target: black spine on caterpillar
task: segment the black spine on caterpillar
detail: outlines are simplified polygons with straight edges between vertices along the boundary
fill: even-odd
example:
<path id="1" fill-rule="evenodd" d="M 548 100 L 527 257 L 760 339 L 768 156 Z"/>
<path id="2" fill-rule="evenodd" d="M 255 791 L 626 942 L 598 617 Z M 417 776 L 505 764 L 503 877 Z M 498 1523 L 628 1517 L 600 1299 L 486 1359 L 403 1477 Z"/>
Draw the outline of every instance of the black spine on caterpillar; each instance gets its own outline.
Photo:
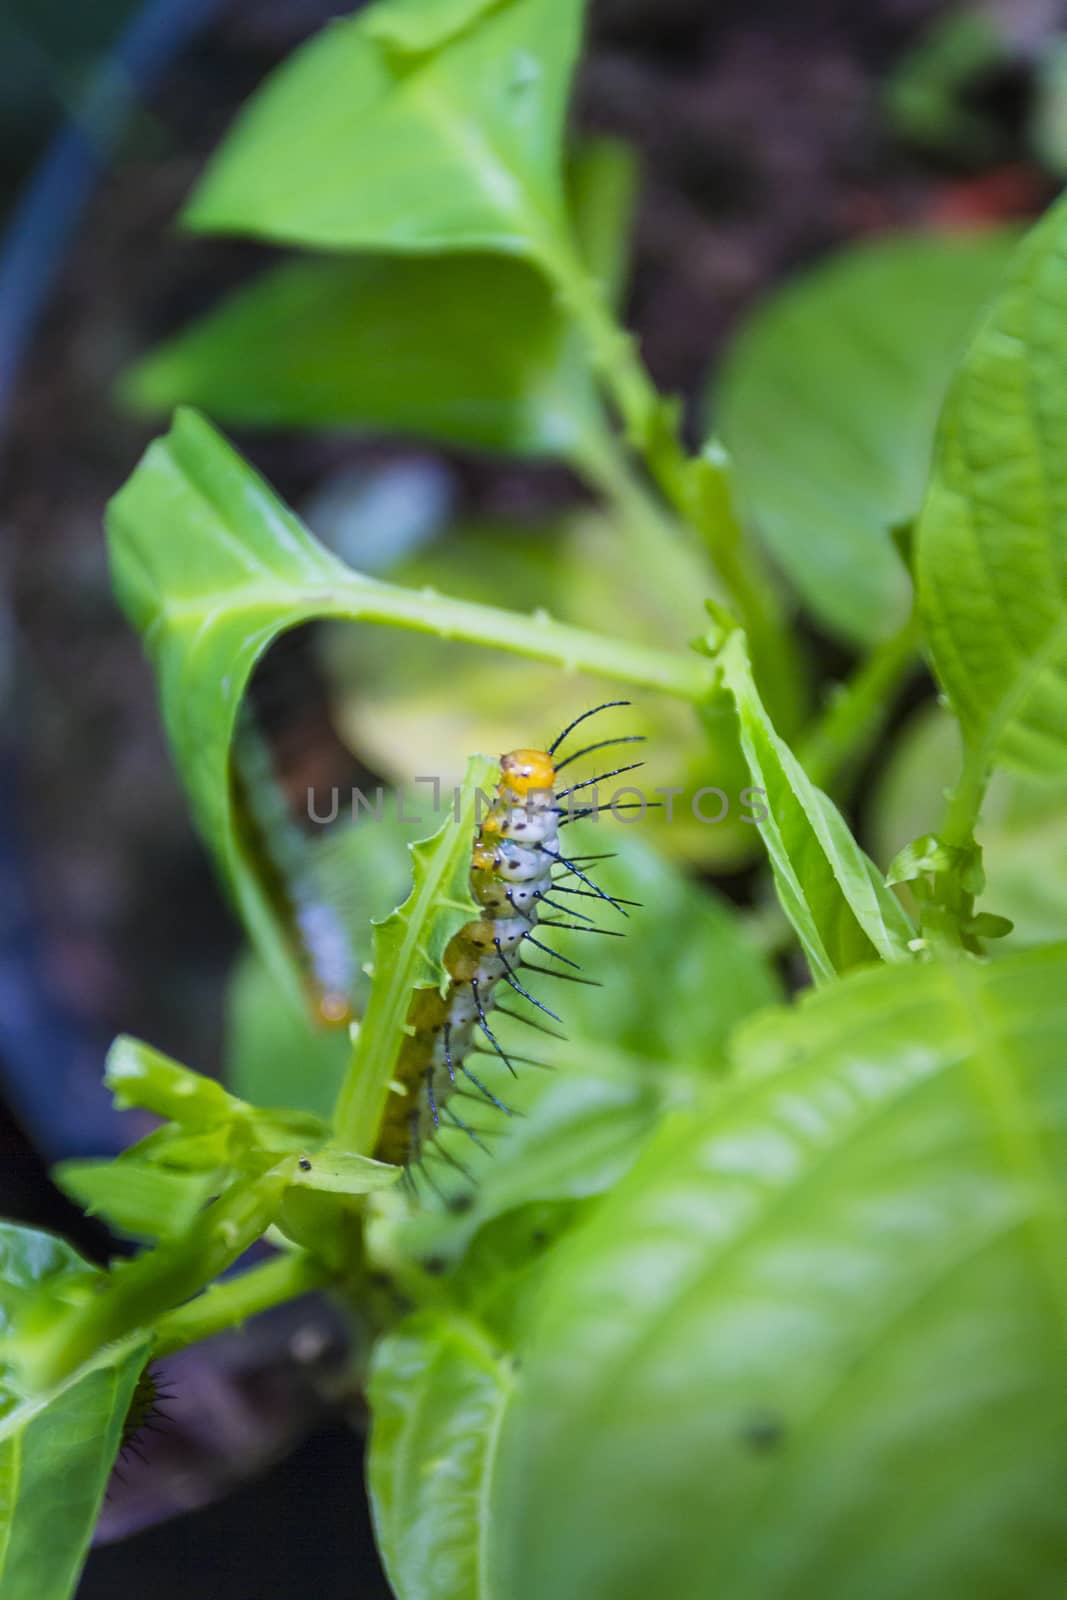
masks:
<path id="1" fill-rule="evenodd" d="M 449 981 L 445 992 L 424 988 L 415 995 L 397 1065 L 395 1091 L 389 1096 L 375 1151 L 377 1159 L 412 1169 L 418 1167 L 440 1128 L 451 1125 L 481 1144 L 480 1136 L 459 1117 L 450 1103 L 457 1093 L 471 1095 L 509 1115 L 507 1108 L 470 1068 L 469 1059 L 482 1039 L 513 1073 L 512 1058 L 498 1040 L 489 1019 L 502 987 L 519 994 L 554 1021 L 561 1020 L 529 991 L 520 973 L 547 971 L 523 960 L 530 944 L 569 966 L 577 965 L 539 942 L 535 934 L 541 910 L 550 901 L 560 882 L 552 875 L 558 866 L 588 887 L 581 892 L 622 910 L 622 903 L 599 889 L 578 865 L 561 853 L 559 832 L 564 795 L 557 790 L 556 771 L 573 760 L 614 743 L 636 742 L 640 735 L 602 741 L 555 764 L 555 751 L 575 726 L 605 707 L 596 707 L 567 728 L 548 750 L 518 749 L 501 757 L 499 782 L 490 810 L 476 831 L 472 854 L 471 891 L 481 913 L 451 938 L 443 958 Z M 465 1172 L 456 1158 L 437 1145 L 443 1160 Z M 573 913 L 588 928 L 589 918 Z"/>

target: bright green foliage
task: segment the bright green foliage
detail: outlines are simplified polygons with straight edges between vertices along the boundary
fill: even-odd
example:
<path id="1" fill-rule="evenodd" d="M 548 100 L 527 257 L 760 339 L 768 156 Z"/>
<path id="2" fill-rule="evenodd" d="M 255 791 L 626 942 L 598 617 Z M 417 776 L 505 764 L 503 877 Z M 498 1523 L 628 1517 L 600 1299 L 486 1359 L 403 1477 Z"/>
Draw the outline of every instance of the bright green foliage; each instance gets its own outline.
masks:
<path id="1" fill-rule="evenodd" d="M 113 579 L 120 604 L 143 639 L 155 667 L 168 736 L 198 824 L 247 924 L 279 977 L 299 995 L 293 955 L 283 939 L 269 896 L 257 873 L 249 844 L 235 826 L 229 754 L 242 695 L 256 662 L 279 633 L 309 619 L 329 605 L 330 586 L 347 571 L 313 540 L 267 488 L 194 413 L 181 413 L 169 435 L 150 447 L 141 470 L 111 504 L 108 523 Z"/>
<path id="2" fill-rule="evenodd" d="M 642 829 L 589 823 L 575 830 L 579 853 L 611 847 L 616 856 L 596 879 L 611 894 L 640 902 L 639 927 L 605 917 L 605 925 L 625 933 L 622 938 L 579 938 L 582 974 L 600 987 L 571 987 L 566 1004 L 566 1039 L 537 1035 L 501 1016 L 495 1029 L 505 1048 L 534 1055 L 547 1070 L 529 1070 L 506 1084 L 506 1102 L 522 1115 L 508 1128 L 507 1147 L 492 1154 L 463 1147 L 462 1158 L 478 1181 L 469 1206 L 457 1214 L 428 1199 L 415 1215 L 402 1219 L 376 1247 L 391 1257 L 459 1259 L 486 1224 L 536 1202 L 576 1202 L 608 1190 L 627 1170 L 667 1110 L 703 1100 L 725 1074 L 727 1037 L 739 1021 L 782 998 L 779 982 L 726 903 L 673 868 L 637 837 Z M 544 933 L 550 943 L 570 954 L 576 940 Z M 538 1019 L 530 1007 L 516 998 L 515 1010 Z M 684 948 L 679 947 L 678 928 L 686 928 Z"/>
<path id="3" fill-rule="evenodd" d="M 73 1595 L 122 1434 L 123 1421 L 146 1355 L 146 1341 L 141 1338 L 101 1352 L 91 1364 L 47 1398 L 21 1399 L 9 1370 L 0 1367 L 0 1588 L 6 1600 L 66 1600 Z M 0 1334 L 7 1334 L 25 1301 L 42 1287 L 57 1295 L 82 1293 L 102 1277 L 63 1242 L 37 1230 L 0 1223 Z"/>
<path id="4" fill-rule="evenodd" d="M 866 646 L 890 632 L 906 615 L 909 584 L 890 532 L 917 515 L 929 466 L 933 428 L 950 376 L 981 309 L 995 289 L 1010 251 L 1011 236 L 998 232 L 956 238 L 906 234 L 850 247 L 782 291 L 744 325 L 714 386 L 713 418 L 732 454 L 742 504 L 805 606 L 822 625 L 848 642 Z"/>
<path id="5" fill-rule="evenodd" d="M 225 441 L 195 412 L 182 411 L 168 434 L 150 446 L 137 470 L 108 508 L 108 529 L 113 579 L 120 604 L 142 637 L 156 670 L 166 731 L 197 822 L 254 941 L 276 977 L 300 1000 L 299 964 L 262 877 L 252 844 L 238 826 L 231 781 L 231 749 L 241 700 L 255 664 L 281 632 L 321 616 L 377 621 L 497 644 L 503 648 L 699 697 L 710 675 L 684 658 L 563 627 L 544 616 L 528 617 L 425 593 L 412 593 L 353 572 L 329 554 Z"/>
<path id="6" fill-rule="evenodd" d="M 385 26 L 377 8 L 331 25 L 289 59 L 252 101 L 215 157 L 185 214 L 186 225 L 197 230 L 238 232 L 315 247 L 396 251 L 491 250 L 537 259 L 553 254 L 566 230 L 562 172 L 561 132 L 584 8 L 580 0 L 507 0 L 483 10 L 478 26 L 462 26 L 460 7 L 437 5 L 435 22 L 447 13 L 451 26 L 417 28 L 419 51 L 395 47 L 410 29 L 411 9 Z"/>
<path id="7" fill-rule="evenodd" d="M 793 1014 L 770 1015 L 741 1037 L 737 1086 L 710 1113 L 685 1115 L 667 1128 L 612 1197 L 568 1241 L 543 1279 L 518 1352 L 522 1376 L 505 1413 L 491 1479 L 480 1490 L 491 1506 L 489 1571 L 478 1593 L 518 1600 L 633 1600 L 653 1592 L 688 1597 L 897 1596 L 1056 1594 L 1067 1550 L 1058 1486 L 1067 1463 L 1067 1187 L 1067 1096 L 1059 1041 L 1067 1024 L 1067 951 L 1062 947 L 985 968 L 932 966 L 859 975 L 817 995 Z"/>
<path id="8" fill-rule="evenodd" d="M 394 584 L 350 570 L 324 548 L 205 420 L 184 410 L 134 471 L 108 515 L 115 592 L 153 662 L 171 747 L 200 829 L 257 951 L 234 984 L 227 1088 L 128 1038 L 116 1042 L 105 1079 L 119 1102 L 163 1121 L 115 1162 L 68 1162 L 56 1175 L 69 1194 L 151 1247 L 99 1274 L 44 1237 L 0 1228 L 0 1594 L 69 1600 L 139 1366 L 319 1286 L 352 1309 L 372 1346 L 370 1484 L 382 1555 L 399 1600 L 813 1600 L 1056 1597 L 1067 1556 L 1060 1488 L 1067 1465 L 1066 945 L 998 954 L 998 941 L 1061 934 L 1058 858 L 998 857 L 1002 758 L 1030 774 L 1010 792 L 1053 849 L 1060 822 L 1032 774 L 1067 782 L 1064 509 L 1067 284 L 1059 207 L 1024 242 L 952 385 L 914 550 L 921 605 L 906 621 L 906 557 L 940 391 L 1002 266 L 1003 238 L 868 245 L 791 291 L 741 338 L 720 389 L 728 443 L 688 455 L 675 405 L 659 395 L 610 309 L 621 278 L 624 167 L 601 151 L 581 164 L 570 217 L 562 127 L 581 20 L 579 0 L 378 0 L 299 51 L 252 102 L 191 203 L 191 224 L 368 256 L 288 265 L 144 366 L 133 384 L 147 404 L 192 391 L 240 418 L 389 429 L 576 463 L 604 503 L 532 554 L 509 527 L 424 554 Z M 563 1036 L 518 996 L 497 1022 L 518 1074 L 456 1162 L 457 1127 L 428 1142 L 441 1179 L 407 1173 L 372 1159 L 416 990 L 446 984 L 446 944 L 474 914 L 470 842 L 502 748 L 547 741 L 578 710 L 635 692 L 633 733 L 651 733 L 644 787 L 724 788 L 738 821 L 723 844 L 697 844 L 665 808 L 658 829 L 590 820 L 561 836 L 610 892 L 640 904 L 613 908 L 560 861 L 544 962 L 584 956 L 586 985 L 562 989 Z M 279 633 L 316 619 L 376 625 L 328 654 L 339 724 L 376 771 L 451 780 L 473 747 L 454 815 L 397 864 L 403 829 L 369 820 L 306 852 L 265 759 L 233 758 L 248 676 Z M 920 649 L 927 648 L 962 723 L 962 760 L 899 789 L 879 840 L 899 901 L 829 796 L 860 770 Z M 294 917 L 269 870 L 284 844 L 303 884 L 344 906 L 359 1020 L 350 1034 L 310 1031 Z M 879 645 L 808 728 L 804 657 L 746 534 L 743 503 L 815 619 L 850 642 Z M 736 910 L 668 865 L 671 855 L 737 865 L 765 853 L 778 900 Z M 786 1003 L 768 951 L 806 958 L 818 991 Z M 985 884 L 983 842 L 994 888 L 1030 883 L 1018 934 Z M 228 1270 L 265 1234 L 281 1250 L 231 1277 Z M 573 780 L 599 782 L 599 724 Z M 426 636 L 409 654 L 387 628 Z"/>
<path id="9" fill-rule="evenodd" d="M 489 1583 L 483 1504 L 491 1479 L 499 1423 L 516 1379 L 511 1363 L 477 1325 L 455 1315 L 412 1318 L 378 1345 L 368 1391 L 375 1419 L 368 1473 L 380 1552 L 397 1595 L 425 1600 L 461 1600 L 496 1595 Z M 430 1461 L 438 1470 L 425 1470 Z"/>
<path id="10" fill-rule="evenodd" d="M 71 1198 L 83 1206 L 88 1215 L 100 1215 L 120 1234 L 151 1240 L 177 1237 L 187 1230 L 208 1199 L 213 1186 L 210 1173 L 175 1170 L 127 1156 L 114 1162 L 101 1160 L 65 1161 L 52 1170 L 55 1183 Z"/>
<path id="11" fill-rule="evenodd" d="M 1011 947 L 1055 941 L 1067 926 L 1067 780 L 1036 780 L 1002 770 L 994 775 L 983 803 L 980 833 L 985 888 L 982 904 L 1012 920 Z M 961 753 L 958 724 L 940 707 L 925 708 L 906 725 L 869 804 L 869 827 L 875 849 L 887 860 L 904 840 L 913 838 L 937 816 L 943 792 L 953 783 L 960 766 Z"/>
<path id="12" fill-rule="evenodd" d="M 1067 204 L 1059 202 L 1024 241 L 953 385 L 941 423 L 931 481 L 918 530 L 916 556 L 920 605 L 934 664 L 962 725 L 965 742 L 985 764 L 1000 760 L 1026 771 L 1049 776 L 1067 774 L 1067 386 L 1063 380 L 1067 349 Z"/>
<path id="13" fill-rule="evenodd" d="M 740 725 L 742 745 L 754 785 L 765 798 L 758 827 L 766 845 L 781 903 L 795 930 L 816 980 L 824 981 L 874 959 L 907 960 L 913 931 L 905 912 L 855 840 L 836 807 L 808 778 L 787 744 L 778 736 L 761 702 L 750 672 L 743 635 L 734 631 L 728 636 L 719 653 L 724 682 L 734 700 Z"/>
<path id="14" fill-rule="evenodd" d="M 138 365 L 123 381 L 122 396 L 138 410 L 159 413 L 183 403 L 198 405 L 222 421 L 259 425 L 331 426 L 418 435 L 444 442 L 522 455 L 567 457 L 579 463 L 599 452 L 606 427 L 603 409 L 571 324 L 543 276 L 525 262 L 469 254 L 405 259 L 385 255 L 299 261 L 271 269 Z M 617 283 L 633 191 L 633 166 L 622 145 L 596 140 L 575 161 L 571 185 L 577 225 L 593 272 Z"/>

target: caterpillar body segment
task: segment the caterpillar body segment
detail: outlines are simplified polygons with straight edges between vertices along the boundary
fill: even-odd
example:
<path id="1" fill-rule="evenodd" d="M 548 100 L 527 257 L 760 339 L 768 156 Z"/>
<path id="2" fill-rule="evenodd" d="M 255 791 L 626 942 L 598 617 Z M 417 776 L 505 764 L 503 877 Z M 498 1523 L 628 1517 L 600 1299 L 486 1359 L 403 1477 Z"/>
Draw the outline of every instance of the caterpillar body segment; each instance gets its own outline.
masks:
<path id="1" fill-rule="evenodd" d="M 445 990 L 419 989 L 413 998 L 389 1096 L 374 1153 L 376 1159 L 405 1167 L 412 1188 L 416 1169 L 436 1188 L 424 1164 L 433 1155 L 464 1172 L 464 1167 L 436 1137 L 444 1127 L 457 1129 L 481 1146 L 485 1129 L 470 1126 L 451 1103 L 458 1097 L 509 1115 L 513 1114 L 472 1069 L 472 1057 L 496 1057 L 514 1074 L 513 1060 L 496 1038 L 491 1019 L 494 1010 L 547 1032 L 555 1031 L 499 1004 L 514 992 L 556 1023 L 561 1019 L 526 988 L 525 974 L 531 971 L 579 982 L 570 972 L 533 967 L 523 959 L 527 943 L 571 968 L 578 966 L 534 937 L 543 908 L 555 912 L 566 909 L 581 932 L 592 919 L 551 899 L 553 892 L 566 892 L 562 879 L 591 881 L 560 849 L 561 809 L 557 793 L 555 752 L 570 731 L 568 727 L 548 750 L 518 749 L 501 756 L 499 780 L 489 809 L 477 828 L 472 847 L 471 892 L 480 914 L 451 938 L 443 958 L 448 980 Z M 619 904 L 602 891 L 583 891 L 620 911 Z M 578 718 L 574 725 L 606 707 L 598 707 Z"/>

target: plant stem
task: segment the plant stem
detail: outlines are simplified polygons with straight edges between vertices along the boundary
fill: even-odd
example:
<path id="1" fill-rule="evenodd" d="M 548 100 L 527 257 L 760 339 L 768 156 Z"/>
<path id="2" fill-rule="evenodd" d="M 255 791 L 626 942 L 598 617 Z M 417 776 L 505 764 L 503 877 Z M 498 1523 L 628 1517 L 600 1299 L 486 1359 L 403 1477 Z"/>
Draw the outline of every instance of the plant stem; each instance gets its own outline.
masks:
<path id="1" fill-rule="evenodd" d="M 966 745 L 959 780 L 948 796 L 946 809 L 938 835 L 943 844 L 964 849 L 974 843 L 974 837 L 989 779 L 989 764 L 984 751 Z"/>
<path id="2" fill-rule="evenodd" d="M 209 1288 L 194 1300 L 163 1316 L 156 1324 L 153 1354 L 158 1357 L 164 1357 L 212 1335 L 238 1325 L 275 1305 L 285 1302 L 322 1285 L 328 1278 L 327 1269 L 304 1252 L 285 1253 Z"/>
<path id="3" fill-rule="evenodd" d="M 567 671 L 585 671 L 648 689 L 659 690 L 696 703 L 704 702 L 714 688 L 714 668 L 694 655 L 664 651 L 600 635 L 555 621 L 544 612 L 528 616 L 501 608 L 447 597 L 430 590 L 415 590 L 355 575 L 350 578 L 341 575 L 323 589 L 309 590 L 303 597 L 309 614 L 382 623 L 495 647 L 514 653 L 555 663 Z M 263 603 L 249 590 L 248 599 L 250 609 Z M 286 597 L 291 606 L 294 598 L 290 589 Z"/>
<path id="4" fill-rule="evenodd" d="M 680 438 L 672 405 L 660 395 L 639 358 L 634 339 L 617 325 L 608 303 L 575 254 L 556 251 L 549 262 L 565 305 L 585 336 L 590 360 L 622 418 L 628 442 L 641 456 L 666 499 L 699 536 L 748 635 L 764 691 L 771 700 L 780 727 L 788 734 L 795 725 L 799 709 L 797 665 L 775 589 L 743 533 L 734 502 L 726 456 L 719 446 L 709 446 L 697 458 L 689 458 Z"/>
<path id="5" fill-rule="evenodd" d="M 822 787 L 828 787 L 848 768 L 853 766 L 868 752 L 892 705 L 895 695 L 915 666 L 921 628 L 913 615 L 902 628 L 874 648 L 851 677 L 833 696 L 827 707 L 800 742 L 798 754 L 811 780 Z"/>
<path id="6" fill-rule="evenodd" d="M 967 926 L 974 913 L 976 894 L 982 883 L 981 857 L 974 838 L 990 774 L 990 765 L 985 747 L 965 745 L 960 778 L 947 797 L 947 804 L 938 837 L 941 844 L 959 853 L 959 865 L 935 877 L 933 897 L 922 915 L 922 932 L 932 949 L 943 957 L 959 959 L 968 953 L 981 953 L 981 944 L 967 933 Z M 968 871 L 974 875 L 969 884 L 964 874 Z"/>
<path id="7" fill-rule="evenodd" d="M 164 1244 L 112 1269 L 107 1283 L 97 1294 L 50 1317 L 46 1328 L 22 1330 L 17 1339 L 17 1363 L 34 1388 L 47 1388 L 63 1379 L 104 1344 L 122 1338 L 135 1329 L 150 1326 L 171 1308 L 197 1294 L 260 1237 L 273 1220 L 284 1188 L 292 1175 L 292 1158 L 286 1158 L 265 1174 L 236 1181 L 205 1214 L 205 1225 L 173 1244 Z"/>

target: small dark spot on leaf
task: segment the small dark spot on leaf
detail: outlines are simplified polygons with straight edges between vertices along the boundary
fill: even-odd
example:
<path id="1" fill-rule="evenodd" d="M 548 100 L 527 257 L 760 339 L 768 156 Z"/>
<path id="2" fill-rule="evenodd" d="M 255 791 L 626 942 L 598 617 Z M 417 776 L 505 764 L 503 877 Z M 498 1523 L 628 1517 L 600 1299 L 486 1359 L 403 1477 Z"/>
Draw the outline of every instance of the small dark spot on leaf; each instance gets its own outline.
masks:
<path id="1" fill-rule="evenodd" d="M 424 1270 L 429 1274 L 433 1276 L 440 1276 L 447 1270 L 447 1261 L 444 1256 L 436 1255 L 431 1255 L 424 1260 L 423 1265 Z"/>
<path id="2" fill-rule="evenodd" d="M 310 1171 L 312 1167 L 311 1161 L 306 1157 L 300 1157 L 298 1164 L 300 1169 L 305 1172 Z"/>
<path id="3" fill-rule="evenodd" d="M 769 1453 L 779 1448 L 784 1441 L 786 1429 L 784 1417 L 776 1413 L 768 1411 L 754 1414 L 746 1420 L 741 1429 L 741 1438 L 748 1448 L 757 1453 Z"/>
<path id="4" fill-rule="evenodd" d="M 449 1211 L 454 1214 L 463 1214 L 470 1211 L 474 1203 L 474 1196 L 467 1192 L 461 1192 L 452 1197 L 448 1204 Z"/>

